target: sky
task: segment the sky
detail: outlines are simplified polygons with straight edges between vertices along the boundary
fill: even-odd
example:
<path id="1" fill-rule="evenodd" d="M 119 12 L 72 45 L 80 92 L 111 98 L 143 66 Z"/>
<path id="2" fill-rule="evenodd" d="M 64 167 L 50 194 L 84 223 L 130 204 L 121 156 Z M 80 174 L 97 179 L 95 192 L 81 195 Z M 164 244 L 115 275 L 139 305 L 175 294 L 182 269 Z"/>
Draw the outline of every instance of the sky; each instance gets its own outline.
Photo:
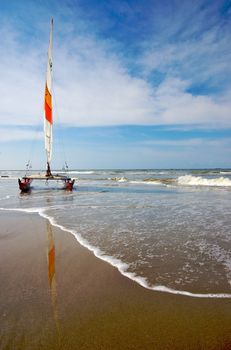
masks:
<path id="1" fill-rule="evenodd" d="M 231 0 L 78 0 L 0 0 L 0 92 L 1 96 L 0 111 L 0 169 L 24 169 L 29 159 L 34 169 L 44 168 L 46 164 L 43 134 L 43 106 L 50 19 L 54 18 L 53 51 L 53 104 L 54 134 L 52 168 L 61 168 L 66 160 L 72 169 L 115 168 L 202 168 L 231 167 Z"/>

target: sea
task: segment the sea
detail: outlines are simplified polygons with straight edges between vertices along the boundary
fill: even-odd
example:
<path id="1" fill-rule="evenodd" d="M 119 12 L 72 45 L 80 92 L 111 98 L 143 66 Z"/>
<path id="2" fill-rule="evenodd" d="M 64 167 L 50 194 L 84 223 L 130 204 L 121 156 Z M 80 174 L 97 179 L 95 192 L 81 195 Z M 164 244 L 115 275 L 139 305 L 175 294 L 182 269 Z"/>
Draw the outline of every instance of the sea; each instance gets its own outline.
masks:
<path id="1" fill-rule="evenodd" d="M 116 267 L 121 274 L 150 290 L 201 298 L 231 298 L 231 169 L 171 169 L 93 170 L 74 170 L 66 173 L 76 180 L 74 190 L 70 192 L 63 191 L 58 183 L 33 182 L 31 192 L 27 194 L 19 192 L 17 178 L 25 175 L 24 171 L 0 171 L 0 211 L 15 211 L 30 214 L 35 213 L 49 220 L 51 224 L 60 228 L 67 234 L 73 234 L 79 243 L 91 251 L 97 257 Z"/>

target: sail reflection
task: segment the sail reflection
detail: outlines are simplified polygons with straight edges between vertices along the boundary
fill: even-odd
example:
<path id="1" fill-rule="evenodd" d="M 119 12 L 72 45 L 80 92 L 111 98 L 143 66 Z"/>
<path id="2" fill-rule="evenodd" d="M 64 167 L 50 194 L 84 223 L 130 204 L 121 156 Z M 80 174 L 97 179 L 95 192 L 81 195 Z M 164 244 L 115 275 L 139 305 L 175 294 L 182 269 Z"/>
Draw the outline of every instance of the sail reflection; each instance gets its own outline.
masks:
<path id="1" fill-rule="evenodd" d="M 55 288 L 53 288 L 55 285 L 55 251 L 54 238 L 51 224 L 48 222 L 47 221 L 47 226 L 48 244 L 48 277 L 51 290 Z"/>
<path id="2" fill-rule="evenodd" d="M 48 261 L 48 278 L 50 290 L 53 313 L 53 315 L 55 324 L 58 334 L 60 334 L 60 328 L 58 311 L 57 302 L 57 291 L 56 287 L 55 270 L 55 248 L 53 230 L 52 226 L 48 220 L 47 221 L 47 227 L 48 247 L 47 255 Z"/>

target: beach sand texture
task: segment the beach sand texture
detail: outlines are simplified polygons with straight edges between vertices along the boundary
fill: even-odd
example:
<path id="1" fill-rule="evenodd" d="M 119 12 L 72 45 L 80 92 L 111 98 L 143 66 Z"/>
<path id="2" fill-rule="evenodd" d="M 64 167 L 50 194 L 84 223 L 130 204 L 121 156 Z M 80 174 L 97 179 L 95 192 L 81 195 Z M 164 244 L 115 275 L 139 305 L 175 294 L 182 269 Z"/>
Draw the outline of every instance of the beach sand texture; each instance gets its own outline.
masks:
<path id="1" fill-rule="evenodd" d="M 71 234 L 51 226 L 49 222 L 38 215 L 4 211 L 0 213 L 0 301 L 0 349 L 47 349 L 188 349 L 221 349 L 226 350 L 231 349 L 231 299 L 203 299 L 150 291 L 123 276 L 113 267 L 97 258 L 85 248 L 81 246 Z"/>

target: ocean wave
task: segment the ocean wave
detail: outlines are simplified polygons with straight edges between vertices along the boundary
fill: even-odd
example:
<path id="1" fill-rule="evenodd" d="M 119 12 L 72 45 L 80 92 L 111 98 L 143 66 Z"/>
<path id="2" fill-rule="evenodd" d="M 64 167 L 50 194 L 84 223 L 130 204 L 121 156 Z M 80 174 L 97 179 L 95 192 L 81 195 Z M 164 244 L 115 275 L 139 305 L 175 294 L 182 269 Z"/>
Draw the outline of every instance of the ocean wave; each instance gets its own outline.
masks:
<path id="1" fill-rule="evenodd" d="M 204 178 L 199 176 L 186 175 L 178 177 L 177 181 L 179 185 L 194 186 L 202 186 L 221 187 L 231 187 L 231 180 L 228 178 L 223 177 L 215 178 Z"/>
<path id="2" fill-rule="evenodd" d="M 144 185 L 142 184 L 153 185 L 162 185 L 161 181 L 143 181 L 145 180 L 141 181 L 135 180 L 134 181 L 130 181 L 131 184 L 140 184 Z"/>
<path id="3" fill-rule="evenodd" d="M 191 173 L 195 175 L 207 175 L 211 174 L 212 175 L 216 174 L 220 174 L 220 170 L 218 169 L 197 169 L 195 170 L 191 170 Z"/>
<path id="4" fill-rule="evenodd" d="M 112 178 L 109 178 L 107 179 L 113 181 L 118 182 L 126 182 L 129 180 L 125 177 L 116 177 Z"/>
<path id="5" fill-rule="evenodd" d="M 13 196 L 7 195 L 4 197 L 0 198 L 0 200 L 6 200 L 10 198 L 11 197 Z"/>
<path id="6" fill-rule="evenodd" d="M 114 267 L 124 276 L 132 280 L 141 286 L 147 289 L 160 292 L 163 292 L 185 296 L 199 298 L 231 298 L 231 294 L 227 293 L 193 293 L 186 291 L 177 290 L 160 285 L 150 285 L 145 277 L 139 276 L 133 272 L 128 272 L 129 266 L 127 263 L 122 262 L 120 259 L 107 255 L 98 247 L 93 246 L 85 239 L 79 234 L 74 230 L 68 229 L 62 225 L 58 224 L 54 218 L 46 214 L 44 210 L 40 210 L 39 215 L 49 220 L 52 225 L 59 228 L 64 231 L 72 234 L 80 244 L 86 248 L 94 254 L 98 258 L 108 263 Z"/>
<path id="7" fill-rule="evenodd" d="M 25 208 L 24 209 L 18 208 L 0 208 L 0 210 L 9 211 L 16 211 L 28 213 L 38 213 L 42 217 L 48 220 L 50 224 L 62 230 L 63 231 L 71 233 L 76 239 L 79 243 L 90 251 L 98 258 L 108 263 L 113 266 L 124 276 L 132 280 L 141 286 L 152 291 L 163 292 L 178 295 L 197 298 L 231 298 L 231 293 L 194 293 L 186 291 L 173 289 L 162 285 L 150 285 L 145 277 L 139 276 L 133 272 L 128 272 L 129 265 L 123 262 L 119 259 L 107 255 L 101 250 L 97 247 L 93 246 L 85 239 L 73 229 L 68 229 L 64 226 L 60 224 L 51 216 L 46 213 L 46 210 L 51 208 L 44 208 Z"/>
<path id="8" fill-rule="evenodd" d="M 19 179 L 17 178 L 21 176 L 16 176 L 10 175 L 8 176 L 1 176 L 0 178 L 1 182 L 3 179 L 3 181 L 12 180 L 16 180 Z"/>
<path id="9" fill-rule="evenodd" d="M 68 171 L 64 173 L 73 174 L 87 174 L 85 175 L 91 174 L 95 174 L 95 171 Z"/>
<path id="10" fill-rule="evenodd" d="M 220 174 L 225 175 L 231 175 L 231 171 L 220 171 Z"/>
<path id="11" fill-rule="evenodd" d="M 145 185 L 143 184 L 150 185 L 167 185 L 172 183 L 175 181 L 172 179 L 167 179 L 169 178 L 164 179 L 154 178 L 150 178 L 148 179 L 140 180 L 136 180 L 128 181 L 132 184 L 140 184 Z"/>
<path id="12" fill-rule="evenodd" d="M 72 234 L 80 244 L 86 248 L 94 254 L 98 258 L 108 263 L 114 267 L 124 276 L 132 280 L 141 286 L 147 289 L 155 291 L 162 292 L 197 298 L 231 298 L 231 294 L 227 293 L 193 293 L 186 291 L 177 290 L 160 285 L 150 285 L 145 277 L 138 276 L 133 272 L 128 272 L 129 265 L 123 262 L 119 259 L 105 254 L 100 248 L 93 246 L 85 239 L 79 234 L 74 230 L 68 229 L 62 225 L 58 224 L 54 218 L 46 214 L 44 210 L 40 210 L 39 215 L 49 220 L 52 225 L 59 228 L 64 231 Z"/>
<path id="13" fill-rule="evenodd" d="M 175 180 L 174 178 L 150 178 L 142 180 L 146 183 L 152 184 L 153 183 L 165 185 L 172 184 L 176 181 Z"/>
<path id="14" fill-rule="evenodd" d="M 194 170 L 190 170 L 191 174 L 196 175 L 212 175 L 227 174 L 231 174 L 231 170 L 229 169 L 196 169 Z"/>

